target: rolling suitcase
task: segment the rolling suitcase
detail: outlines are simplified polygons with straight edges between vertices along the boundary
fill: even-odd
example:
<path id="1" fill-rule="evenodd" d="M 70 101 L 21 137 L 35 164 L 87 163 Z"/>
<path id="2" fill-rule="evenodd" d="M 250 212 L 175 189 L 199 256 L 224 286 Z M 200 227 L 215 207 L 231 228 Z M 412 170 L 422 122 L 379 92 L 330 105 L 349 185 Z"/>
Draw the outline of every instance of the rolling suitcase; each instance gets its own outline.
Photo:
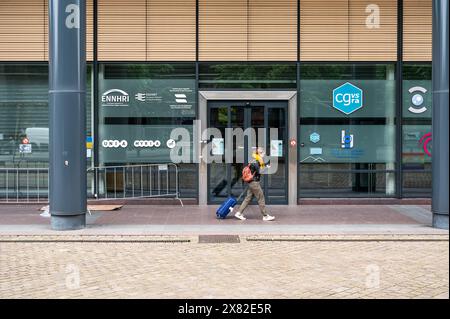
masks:
<path id="1" fill-rule="evenodd" d="M 217 218 L 220 219 L 225 219 L 230 212 L 232 212 L 232 211 L 234 207 L 241 198 L 246 191 L 247 191 L 248 187 L 244 189 L 244 190 L 239 196 L 237 199 L 233 196 L 232 195 L 228 197 L 222 205 L 217 209 L 216 214 Z"/>

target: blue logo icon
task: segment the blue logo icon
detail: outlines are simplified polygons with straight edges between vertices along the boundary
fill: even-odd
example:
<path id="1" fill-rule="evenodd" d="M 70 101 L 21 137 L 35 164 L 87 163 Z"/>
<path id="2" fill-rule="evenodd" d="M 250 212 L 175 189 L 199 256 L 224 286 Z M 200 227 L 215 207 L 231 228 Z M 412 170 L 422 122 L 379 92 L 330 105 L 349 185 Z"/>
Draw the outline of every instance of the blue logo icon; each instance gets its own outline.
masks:
<path id="1" fill-rule="evenodd" d="M 353 148 L 354 144 L 354 135 L 352 134 L 346 134 L 346 132 L 347 131 L 343 130 L 341 132 L 341 147 L 346 149 L 350 149 Z"/>
<path id="2" fill-rule="evenodd" d="M 310 141 L 313 143 L 318 143 L 320 140 L 320 135 L 318 133 L 314 132 L 311 134 L 310 135 Z"/>
<path id="3" fill-rule="evenodd" d="M 348 115 L 354 112 L 359 109 L 363 106 L 363 91 L 359 88 L 352 84 L 348 82 L 344 84 L 333 90 L 333 107 L 342 112 Z"/>

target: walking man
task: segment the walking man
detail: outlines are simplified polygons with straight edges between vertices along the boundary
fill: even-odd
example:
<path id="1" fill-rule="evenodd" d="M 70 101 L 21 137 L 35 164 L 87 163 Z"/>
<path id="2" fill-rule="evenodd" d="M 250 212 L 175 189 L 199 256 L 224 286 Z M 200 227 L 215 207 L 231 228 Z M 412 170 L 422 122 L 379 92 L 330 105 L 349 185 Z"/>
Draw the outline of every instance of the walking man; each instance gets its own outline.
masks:
<path id="1" fill-rule="evenodd" d="M 252 177 L 250 181 L 247 182 L 249 183 L 246 196 L 238 211 L 236 212 L 235 217 L 241 220 L 246 220 L 246 217 L 242 214 L 254 196 L 256 197 L 264 221 L 271 221 L 275 219 L 275 217 L 268 214 L 266 210 L 264 193 L 261 187 L 260 183 L 261 171 L 265 169 L 265 165 L 264 160 L 265 152 L 262 147 L 258 147 L 256 151 L 252 154 L 253 160 L 249 165 Z"/>

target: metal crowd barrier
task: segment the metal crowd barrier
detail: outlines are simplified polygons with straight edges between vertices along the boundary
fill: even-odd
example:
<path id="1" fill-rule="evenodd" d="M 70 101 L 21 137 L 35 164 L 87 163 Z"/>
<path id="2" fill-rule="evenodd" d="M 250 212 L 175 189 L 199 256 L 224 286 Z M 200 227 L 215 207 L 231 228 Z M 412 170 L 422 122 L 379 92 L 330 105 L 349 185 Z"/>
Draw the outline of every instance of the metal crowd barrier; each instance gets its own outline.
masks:
<path id="1" fill-rule="evenodd" d="M 87 195 L 89 199 L 104 200 L 148 198 L 174 198 L 178 200 L 183 207 L 183 203 L 179 196 L 179 176 L 178 165 L 171 163 L 166 164 L 157 164 L 114 166 L 92 167 L 87 170 Z M 0 202 L 15 203 L 48 203 L 49 189 L 49 179 L 48 168 L 0 168 Z"/>
<path id="2" fill-rule="evenodd" d="M 100 200 L 117 199 L 152 198 L 161 197 L 172 197 L 180 201 L 181 205 L 183 205 L 182 201 L 179 196 L 179 178 L 178 165 L 171 163 L 166 164 L 156 164 L 136 165 L 95 167 L 88 170 L 88 182 L 91 181 L 92 185 L 87 188 L 96 191 L 90 194 L 93 198 Z"/>
<path id="3" fill-rule="evenodd" d="M 49 187 L 48 189 L 49 179 L 48 168 L 0 168 L 0 202 L 13 202 L 18 203 L 25 202 L 48 203 Z"/>

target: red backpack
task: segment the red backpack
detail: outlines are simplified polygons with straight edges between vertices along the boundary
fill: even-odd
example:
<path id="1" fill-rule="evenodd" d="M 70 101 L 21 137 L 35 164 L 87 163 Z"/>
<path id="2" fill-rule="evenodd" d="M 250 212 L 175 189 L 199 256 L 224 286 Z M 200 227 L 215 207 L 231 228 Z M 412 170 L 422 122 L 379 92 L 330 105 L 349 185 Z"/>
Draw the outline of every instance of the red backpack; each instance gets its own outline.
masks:
<path id="1" fill-rule="evenodd" d="M 243 181 L 248 183 L 252 181 L 255 173 L 257 173 L 256 172 L 252 174 L 250 167 L 251 164 L 249 164 L 243 168 L 242 175 L 242 179 Z"/>

